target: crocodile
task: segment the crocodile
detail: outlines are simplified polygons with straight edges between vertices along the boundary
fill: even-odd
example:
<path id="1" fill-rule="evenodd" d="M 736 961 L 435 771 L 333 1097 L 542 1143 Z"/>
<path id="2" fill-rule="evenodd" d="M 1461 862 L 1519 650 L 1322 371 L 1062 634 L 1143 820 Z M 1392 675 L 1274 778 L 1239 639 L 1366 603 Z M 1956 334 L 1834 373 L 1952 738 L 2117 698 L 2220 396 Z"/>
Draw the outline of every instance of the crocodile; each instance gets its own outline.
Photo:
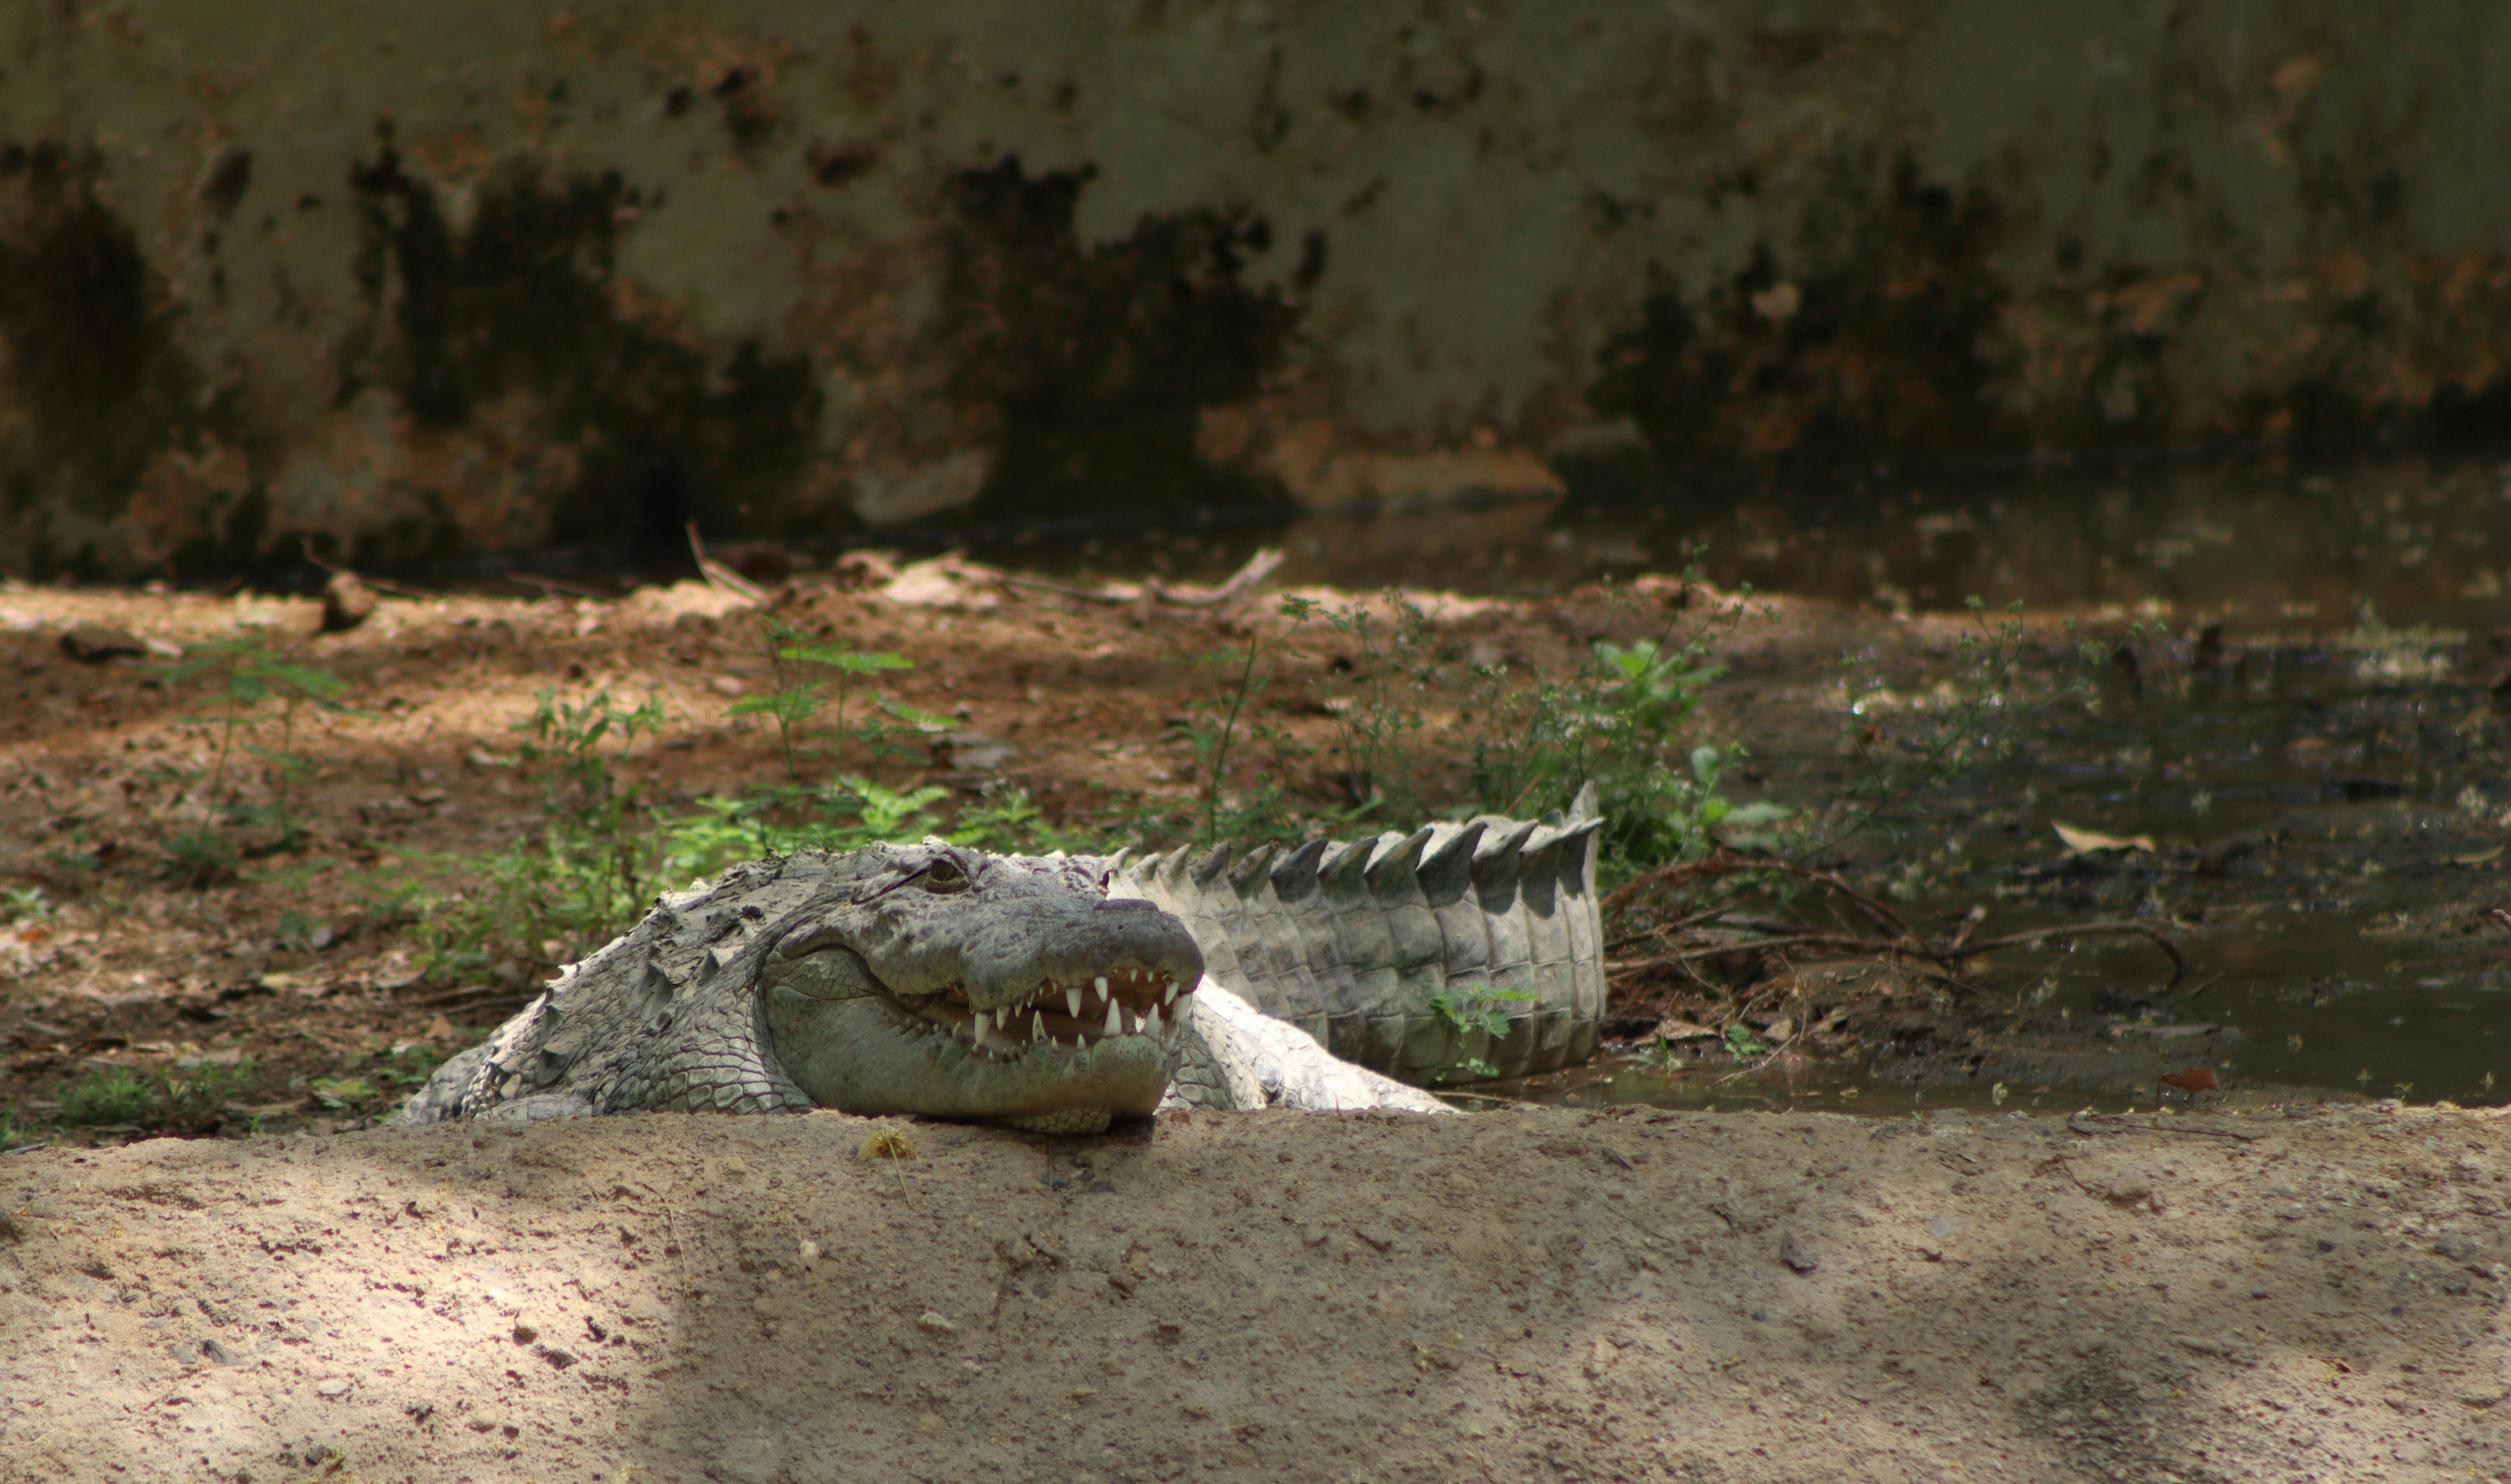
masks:
<path id="1" fill-rule="evenodd" d="M 1448 1110 L 1416 1085 L 1470 1075 L 1518 1075 L 1579 1060 L 1594 1049 L 1603 1008 L 1592 802 L 1583 796 L 1568 818 L 1537 823 L 1489 817 L 1346 841 L 1113 857 L 996 856 L 940 840 L 764 857 L 661 898 L 638 925 L 560 974 L 485 1042 L 447 1060 L 404 1106 L 403 1125 L 458 1118 L 530 1120 L 648 1110 L 795 1111 L 817 1108 L 996 1122 L 1047 1132 L 1091 1132 L 1166 1107 Z"/>

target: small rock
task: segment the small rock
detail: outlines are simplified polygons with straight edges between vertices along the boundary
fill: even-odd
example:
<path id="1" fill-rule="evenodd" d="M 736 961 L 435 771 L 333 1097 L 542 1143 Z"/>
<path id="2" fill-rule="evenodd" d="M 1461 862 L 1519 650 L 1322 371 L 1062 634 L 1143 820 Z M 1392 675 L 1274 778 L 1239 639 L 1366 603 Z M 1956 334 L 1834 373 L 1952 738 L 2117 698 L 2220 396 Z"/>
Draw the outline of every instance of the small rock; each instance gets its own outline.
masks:
<path id="1" fill-rule="evenodd" d="M 918 1325 L 928 1333 L 938 1336 L 956 1333 L 959 1327 L 956 1323 L 937 1312 L 927 1311 L 918 1319 Z"/>
<path id="2" fill-rule="evenodd" d="M 2105 1189 L 2105 1198 L 2116 1204 L 2132 1204 L 2147 1200 L 2152 1196 L 2152 1188 L 2149 1180 L 2143 1172 L 2131 1169 L 2118 1171 L 2110 1177 Z"/>
<path id="3" fill-rule="evenodd" d="M 717 694 L 729 697 L 737 698 L 746 694 L 747 688 L 744 682 L 738 677 L 729 675 L 719 675 L 711 682 L 712 687 Z"/>
<path id="4" fill-rule="evenodd" d="M 345 1394 L 352 1389 L 352 1382 L 344 1378 L 332 1378 L 318 1383 L 315 1389 L 320 1396 L 336 1398 Z"/>
<path id="5" fill-rule="evenodd" d="M 1819 1268 L 1819 1259 L 1794 1232 L 1783 1233 L 1779 1249 L 1780 1260 L 1790 1269 L 1800 1274 L 1810 1274 Z"/>
<path id="6" fill-rule="evenodd" d="M 519 1319 L 513 1327 L 512 1336 L 514 1342 L 520 1345 L 529 1345 L 537 1340 L 539 1332 L 536 1326 L 526 1321 Z"/>
<path id="7" fill-rule="evenodd" d="M 59 642 L 61 650 L 72 659 L 85 664 L 102 664 L 118 658 L 137 658 L 148 653 L 147 646 L 137 637 L 122 629 L 95 624 L 79 624 L 62 633 Z"/>
<path id="8" fill-rule="evenodd" d="M 857 551 L 843 553 L 831 564 L 831 575 L 837 589 L 848 590 L 869 587 L 882 587 L 895 580 L 898 574 L 896 565 L 884 555 L 872 552 Z"/>
<path id="9" fill-rule="evenodd" d="M 798 1243 L 798 1255 L 800 1260 L 806 1267 L 815 1264 L 821 1255 L 821 1247 L 815 1239 L 805 1238 Z"/>
<path id="10" fill-rule="evenodd" d="M 218 1365 L 231 1366 L 243 1363 L 243 1357 L 216 1338 L 210 1338 L 203 1342 L 201 1350 L 205 1358 Z"/>
<path id="11" fill-rule="evenodd" d="M 1394 1234 L 1385 1227 L 1371 1225 L 1355 1228 L 1353 1235 L 1379 1252 L 1386 1252 L 1394 1247 L 1396 1240 Z"/>
<path id="12" fill-rule="evenodd" d="M 320 630 L 328 633 L 342 632 L 355 628 L 372 616 L 378 606 L 378 599 L 373 590 L 352 574 L 338 571 L 332 575 L 323 590 Z"/>

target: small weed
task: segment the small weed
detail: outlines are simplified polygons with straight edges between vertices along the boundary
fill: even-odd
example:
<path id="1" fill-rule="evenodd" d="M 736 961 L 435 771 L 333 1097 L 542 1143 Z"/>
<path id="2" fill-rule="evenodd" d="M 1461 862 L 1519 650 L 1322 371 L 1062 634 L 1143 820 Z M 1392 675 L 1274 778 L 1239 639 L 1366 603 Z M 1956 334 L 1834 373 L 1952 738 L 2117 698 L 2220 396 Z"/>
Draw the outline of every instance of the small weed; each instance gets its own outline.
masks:
<path id="1" fill-rule="evenodd" d="M 51 914 L 51 903 L 44 888 L 40 886 L 26 886 L 0 890 L 0 924 L 41 921 Z"/>
<path id="2" fill-rule="evenodd" d="M 165 874 L 199 889 L 232 877 L 245 849 L 228 832 L 237 826 L 271 832 L 262 848 L 272 851 L 293 850 L 304 836 L 293 806 L 299 780 L 311 764 L 293 750 L 294 727 L 304 706 L 343 714 L 351 709 L 333 699 L 344 684 L 328 670 L 296 663 L 272 651 L 266 635 L 256 630 L 233 639 L 208 641 L 193 647 L 185 661 L 163 670 L 170 684 L 207 673 L 218 679 L 220 707 L 215 714 L 179 717 L 179 722 L 215 728 L 218 744 L 201 795 L 206 814 L 203 822 L 171 838 L 166 848 Z M 266 805 L 246 800 L 230 780 L 240 749 L 266 762 L 272 801 Z M 277 700 L 278 745 L 265 745 L 248 737 L 271 719 L 260 713 L 261 703 Z"/>
<path id="3" fill-rule="evenodd" d="M 316 1079 L 309 1084 L 309 1090 L 324 1107 L 335 1110 L 345 1109 L 373 1100 L 379 1096 L 378 1090 L 362 1078 L 344 1077 L 328 1079 Z"/>
<path id="4" fill-rule="evenodd" d="M 883 752 L 888 738 L 901 731 L 923 732 L 955 730 L 955 721 L 923 713 L 884 696 L 872 699 L 893 720 L 865 719 L 860 710 L 851 724 L 846 720 L 851 692 L 858 683 L 872 675 L 912 669 L 912 662 L 895 653 L 858 651 L 824 642 L 807 642 L 800 631 L 779 623 L 767 628 L 768 647 L 778 688 L 769 695 L 743 699 L 727 710 L 728 716 L 764 715 L 776 725 L 789 786 L 801 786 L 800 756 L 807 751 L 801 726 L 825 706 L 832 708 L 832 725 L 828 735 L 830 759 L 841 769 L 846 742 L 859 742 L 873 756 Z M 828 670 L 828 678 L 801 678 L 800 666 Z"/>
<path id="5" fill-rule="evenodd" d="M 1234 678 L 1222 693 L 1188 705 L 1185 732 L 1197 761 L 1201 843 L 1207 847 L 1225 838 L 1246 846 L 1259 841 L 1296 838 L 1306 821 L 1288 806 L 1285 762 L 1295 744 L 1285 730 L 1258 719 L 1258 704 L 1279 675 L 1284 661 L 1300 655 L 1293 642 L 1318 609 L 1313 602 L 1287 597 L 1280 612 L 1292 621 L 1288 629 L 1268 636 L 1260 631 L 1250 638 L 1244 650 L 1218 649 L 1196 658 L 1197 662 Z M 1232 767 L 1252 743 L 1270 748 L 1275 766 L 1262 770 L 1253 787 L 1242 790 L 1233 785 Z"/>
<path id="6" fill-rule="evenodd" d="M 1729 1054 L 1738 1060 L 1747 1060 L 1765 1055 L 1769 1048 L 1760 1042 L 1751 1028 L 1742 1022 L 1736 1022 L 1726 1027 L 1723 1038 L 1724 1046 Z"/>
<path id="7" fill-rule="evenodd" d="M 1504 1041 L 1512 1031 L 1506 1008 L 1512 1003 L 1532 1002 L 1538 997 L 1527 991 L 1494 989 L 1485 982 L 1456 989 L 1435 990 L 1430 997 L 1431 1009 L 1455 1035 L 1457 1052 L 1450 1064 L 1432 1075 L 1434 1084 L 1457 1080 L 1489 1080 L 1500 1075 L 1495 1065 L 1480 1055 L 1468 1054 L 1479 1039 L 1493 1043 Z"/>
<path id="8" fill-rule="evenodd" d="M 606 936 L 640 911 L 661 878 L 663 838 L 659 822 L 635 787 L 617 779 L 614 757 L 625 757 L 638 737 L 658 730 L 666 715 L 658 700 L 624 707 L 605 689 L 576 697 L 546 688 L 537 695 L 534 712 L 515 726 L 527 737 L 517 764 L 538 782 L 544 799 L 538 836 L 483 859 L 477 883 L 427 905 L 430 968 L 477 971 L 503 958 L 549 964 L 552 942 L 562 952 Z"/>
<path id="9" fill-rule="evenodd" d="M 221 1105 L 248 1082 L 251 1063 L 248 1060 L 229 1067 L 206 1065 L 180 1073 L 155 1072 L 140 1074 L 124 1067 L 101 1068 L 64 1088 L 60 1094 L 59 1122 L 75 1126 L 137 1125 L 146 1128 L 188 1128 L 212 1122 Z"/>
<path id="10" fill-rule="evenodd" d="M 75 1125 L 137 1124 L 154 1117 L 164 1094 L 153 1080 L 139 1078 L 128 1068 L 114 1067 L 90 1074 L 61 1091 L 61 1122 Z"/>
<path id="11" fill-rule="evenodd" d="M 1878 681 L 1850 667 L 1848 722 L 1850 749 L 1863 770 L 1830 823 L 1792 842 L 1789 854 L 1798 861 L 1814 858 L 1867 829 L 1899 829 L 1910 804 L 1929 785 L 1950 780 L 1977 760 L 2010 756 L 2021 734 L 2021 723 L 2034 711 L 2072 698 L 2097 710 L 2100 699 L 2088 677 L 2108 665 L 2107 652 L 2093 644 L 2079 647 L 2074 674 L 2061 678 L 2046 696 L 2030 702 L 2022 695 L 2019 677 L 2028 640 L 2020 601 L 2010 606 L 2000 621 L 1991 621 L 1981 598 L 1966 599 L 1974 628 L 1959 641 L 1959 678 L 1946 682 L 1946 704 L 1924 707 L 1896 705 Z M 1887 722 L 1894 722 L 1890 747 L 1885 746 Z"/>
<path id="12" fill-rule="evenodd" d="M 1750 594 L 1678 635 L 1681 619 L 1669 619 L 1655 638 L 1598 642 L 1568 674 L 1522 674 L 1505 665 L 1474 664 L 1444 656 L 1421 609 L 1391 593 L 1382 601 L 1325 612 L 1329 625 L 1360 651 L 1327 711 L 1334 717 L 1355 815 L 1389 826 L 1474 811 L 1531 818 L 1566 807 L 1591 784 L 1603 814 L 1602 873 L 1608 883 L 1655 866 L 1701 858 L 1720 844 L 1770 849 L 1792 812 L 1775 804 L 1730 802 L 1721 786 L 1742 746 L 1702 742 L 1691 735 L 1700 699 L 1723 669 L 1708 661 L 1713 646 L 1748 619 Z M 1637 617 L 1627 593 L 1612 592 L 1618 622 Z"/>

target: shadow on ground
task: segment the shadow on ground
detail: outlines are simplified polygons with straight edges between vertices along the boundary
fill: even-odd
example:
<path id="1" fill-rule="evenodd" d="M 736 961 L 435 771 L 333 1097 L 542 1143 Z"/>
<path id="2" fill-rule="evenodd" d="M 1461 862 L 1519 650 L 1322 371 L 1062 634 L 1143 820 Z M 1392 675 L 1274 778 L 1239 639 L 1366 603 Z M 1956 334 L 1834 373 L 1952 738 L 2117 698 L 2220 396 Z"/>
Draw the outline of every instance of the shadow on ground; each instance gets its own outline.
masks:
<path id="1" fill-rule="evenodd" d="M 0 1354 L 7 1355 L 0 1476 L 671 1479 L 2114 1478 L 2466 1477 L 2503 1459 L 2505 1121 L 2480 1113 L 2359 1110 L 2137 1125 L 2038 1120 L 1538 1112 L 1449 1119 L 1201 1114 L 1089 1141 L 820 1115 L 752 1120 L 677 1116 L 19 1154 L 0 1163 Z M 881 1128 L 904 1131 L 915 1159 L 859 1159 Z"/>

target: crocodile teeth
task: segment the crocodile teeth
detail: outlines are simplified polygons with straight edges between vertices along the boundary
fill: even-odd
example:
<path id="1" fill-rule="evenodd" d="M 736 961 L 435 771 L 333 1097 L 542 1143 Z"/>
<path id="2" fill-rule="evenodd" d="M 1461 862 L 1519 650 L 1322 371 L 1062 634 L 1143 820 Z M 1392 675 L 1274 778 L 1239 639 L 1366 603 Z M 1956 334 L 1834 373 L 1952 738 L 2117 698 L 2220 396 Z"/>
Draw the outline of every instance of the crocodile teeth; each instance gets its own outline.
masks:
<path id="1" fill-rule="evenodd" d="M 1066 989 L 1066 1001 L 1069 1014 L 1076 1019 L 1080 1016 L 1082 1004 L 1082 991 L 1075 985 Z"/>
<path id="2" fill-rule="evenodd" d="M 1102 1032 L 1108 1036 L 1114 1036 L 1122 1033 L 1122 1011 L 1119 1005 L 1111 1001 L 1108 1006 Z"/>
<path id="3" fill-rule="evenodd" d="M 1179 986 L 1177 980 L 1172 979 L 1166 986 L 1165 1004 L 1174 1004 L 1179 990 Z"/>
<path id="4" fill-rule="evenodd" d="M 1104 975 L 1096 977 L 1095 986 L 1099 999 L 1103 1002 L 1109 1000 L 1109 987 L 1108 980 Z M 1079 1012 L 1076 1008 L 1075 1014 Z"/>
<path id="5" fill-rule="evenodd" d="M 1009 1006 L 998 1006 L 993 1012 L 994 1025 L 999 1029 L 1006 1025 L 1010 1009 Z"/>
<path id="6" fill-rule="evenodd" d="M 1046 1031 L 1043 1023 L 1042 1012 L 1033 1013 L 1032 1040 L 1041 1040 L 1048 1039 Z"/>
<path id="7" fill-rule="evenodd" d="M 1154 1006 L 1148 1015 L 1140 1020 L 1138 1027 L 1141 1033 L 1157 1038 L 1162 1034 L 1159 1007 Z"/>
<path id="8" fill-rule="evenodd" d="M 984 1014 L 979 1014 L 973 1019 L 972 1040 L 974 1046 L 981 1048 L 986 1046 L 992 1027 L 991 1023 Z"/>

